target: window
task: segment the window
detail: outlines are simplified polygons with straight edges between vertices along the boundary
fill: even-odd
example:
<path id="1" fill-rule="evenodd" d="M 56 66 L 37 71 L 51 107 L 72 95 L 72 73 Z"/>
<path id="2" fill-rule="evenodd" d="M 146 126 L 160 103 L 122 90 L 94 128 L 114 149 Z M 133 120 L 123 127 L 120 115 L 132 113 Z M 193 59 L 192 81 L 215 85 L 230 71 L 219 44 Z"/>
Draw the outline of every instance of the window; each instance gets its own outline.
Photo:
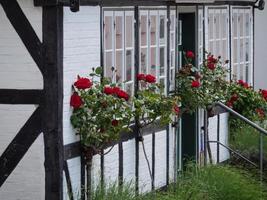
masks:
<path id="1" fill-rule="evenodd" d="M 176 12 L 175 10 L 171 10 L 170 13 L 170 73 L 169 77 L 170 81 L 170 91 L 173 91 L 175 88 L 175 69 L 177 56 L 176 55 Z"/>
<path id="2" fill-rule="evenodd" d="M 210 52 L 216 56 L 221 56 L 223 61 L 230 59 L 229 48 L 229 12 L 228 7 L 224 7 L 218 8 L 208 7 L 206 10 L 207 15 L 206 24 L 207 29 L 206 32 L 206 49 L 209 53 Z"/>
<path id="3" fill-rule="evenodd" d="M 252 82 L 252 41 L 252 9 L 250 8 L 243 8 L 233 7 L 232 10 L 232 78 L 237 80 L 241 79 L 251 84 Z"/>
<path id="4" fill-rule="evenodd" d="M 157 77 L 157 82 L 161 83 L 166 86 L 167 58 L 167 14 L 166 10 L 141 10 L 140 13 L 140 73 L 151 73 Z M 165 86 L 165 91 L 167 90 Z"/>
<path id="5" fill-rule="evenodd" d="M 204 33 L 203 24 L 203 9 L 202 7 L 198 9 L 198 63 L 199 65 L 203 64 L 203 60 L 204 54 L 203 49 L 204 51 L 203 36 L 203 31 Z"/>
<path id="6" fill-rule="evenodd" d="M 104 72 L 105 76 L 111 78 L 112 82 L 117 83 L 123 83 L 122 88 L 126 90 L 129 94 L 133 95 L 134 87 L 134 11 L 104 11 Z M 113 74 L 111 69 L 113 66 L 115 70 L 114 70 Z"/>

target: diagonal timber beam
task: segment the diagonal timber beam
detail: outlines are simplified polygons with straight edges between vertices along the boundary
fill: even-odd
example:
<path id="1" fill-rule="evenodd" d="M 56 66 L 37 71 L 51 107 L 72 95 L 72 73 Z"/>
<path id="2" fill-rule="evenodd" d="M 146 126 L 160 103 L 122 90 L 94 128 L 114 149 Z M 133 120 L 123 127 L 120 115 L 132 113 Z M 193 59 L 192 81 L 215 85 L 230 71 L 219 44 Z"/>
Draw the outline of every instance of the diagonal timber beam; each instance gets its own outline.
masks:
<path id="1" fill-rule="evenodd" d="M 7 89 L 0 89 L 0 104 L 40 104 L 43 97 L 43 90 L 25 90 Z"/>
<path id="2" fill-rule="evenodd" d="M 31 25 L 21 8 L 16 0 L 0 0 L 0 4 L 1 4 L 5 12 L 7 17 L 16 31 L 33 59 L 42 73 L 43 74 L 42 52 L 42 44 Z"/>
<path id="3" fill-rule="evenodd" d="M 31 146 L 42 131 L 41 128 L 41 115 L 40 108 L 38 107 L 26 123 L 8 146 L 0 158 L 0 188 L 2 185 L 12 172 L 26 153 Z"/>

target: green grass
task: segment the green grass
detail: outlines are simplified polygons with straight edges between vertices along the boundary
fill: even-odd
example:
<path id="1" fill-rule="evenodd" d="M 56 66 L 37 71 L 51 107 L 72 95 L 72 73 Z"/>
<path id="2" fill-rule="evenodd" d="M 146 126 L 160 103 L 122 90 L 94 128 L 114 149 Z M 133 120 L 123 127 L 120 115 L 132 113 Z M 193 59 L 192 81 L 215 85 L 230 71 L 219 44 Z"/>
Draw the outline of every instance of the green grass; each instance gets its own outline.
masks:
<path id="1" fill-rule="evenodd" d="M 267 193 L 261 191 L 259 183 L 248 174 L 248 172 L 228 166 L 210 166 L 203 168 L 198 168 L 194 166 L 189 166 L 186 171 L 178 178 L 178 183 L 169 187 L 165 192 L 156 192 L 155 196 L 152 194 L 148 194 L 141 196 L 135 197 L 134 188 L 127 184 L 124 188 L 118 188 L 116 184 L 110 185 L 105 191 L 99 187 L 95 190 L 92 200 L 155 200 L 153 199 L 162 200 L 232 200 L 262 200 L 267 199 Z"/>

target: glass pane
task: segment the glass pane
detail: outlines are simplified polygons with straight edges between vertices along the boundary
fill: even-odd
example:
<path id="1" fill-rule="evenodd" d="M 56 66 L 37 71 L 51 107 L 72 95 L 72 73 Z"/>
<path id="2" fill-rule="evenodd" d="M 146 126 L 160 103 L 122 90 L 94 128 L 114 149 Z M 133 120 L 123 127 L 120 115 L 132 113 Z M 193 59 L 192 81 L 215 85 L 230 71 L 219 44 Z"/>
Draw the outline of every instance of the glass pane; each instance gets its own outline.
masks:
<path id="1" fill-rule="evenodd" d="M 156 48 L 151 48 L 150 55 L 151 53 L 151 59 L 150 63 L 151 61 L 150 66 L 151 64 L 150 69 L 150 73 L 156 76 L 156 71 L 157 59 L 156 52 Z"/>
<path id="2" fill-rule="evenodd" d="M 221 53 L 222 50 L 220 45 L 220 41 L 216 41 L 216 51 L 213 53 L 217 56 L 221 56 L 222 52 Z"/>
<path id="3" fill-rule="evenodd" d="M 246 62 L 250 61 L 250 39 L 246 39 L 245 42 L 246 40 L 245 45 L 245 60 Z"/>
<path id="4" fill-rule="evenodd" d="M 160 81 L 161 86 L 162 85 L 165 86 L 165 78 L 161 78 Z M 166 87 L 164 87 L 164 88 L 165 88 Z"/>
<path id="5" fill-rule="evenodd" d="M 209 43 L 209 47 L 208 50 L 210 53 L 214 54 L 214 42 L 210 41 Z"/>
<path id="6" fill-rule="evenodd" d="M 126 16 L 126 33 L 125 38 L 126 36 L 125 40 L 126 38 L 126 47 L 133 47 L 133 16 Z"/>
<path id="7" fill-rule="evenodd" d="M 239 21 L 240 31 L 240 36 L 243 36 L 244 30 L 244 20 L 243 13 L 241 13 L 239 17 Z"/>
<path id="8" fill-rule="evenodd" d="M 209 15 L 209 20 L 208 18 L 209 24 L 208 28 L 209 26 L 209 39 L 213 39 L 213 26 L 214 22 L 213 15 L 211 12 Z"/>
<path id="9" fill-rule="evenodd" d="M 165 48 L 163 47 L 164 48 L 160 48 L 160 76 L 164 75 L 165 73 L 164 74 L 165 70 Z"/>
<path id="10" fill-rule="evenodd" d="M 105 31 L 104 29 L 105 33 L 105 47 L 106 51 L 108 49 L 112 49 L 112 26 L 113 28 L 112 17 L 110 16 L 105 16 Z"/>
<path id="11" fill-rule="evenodd" d="M 142 46 L 146 46 L 147 44 L 147 16 L 142 15 L 141 18 L 141 23 L 140 21 L 141 25 L 140 23 L 141 29 L 141 44 Z"/>
<path id="12" fill-rule="evenodd" d="M 246 63 L 246 73 L 245 74 L 246 78 L 246 82 L 249 82 L 249 73 L 250 63 Z"/>
<path id="13" fill-rule="evenodd" d="M 240 47 L 239 52 L 240 50 L 239 54 L 240 52 L 240 62 L 244 62 L 244 39 L 240 39 Z"/>
<path id="14" fill-rule="evenodd" d="M 237 57 L 238 53 L 237 54 L 238 50 L 238 39 L 234 39 L 233 46 L 233 62 L 236 63 L 238 62 L 238 55 Z"/>
<path id="15" fill-rule="evenodd" d="M 171 24 L 170 29 L 171 31 L 175 31 L 175 15 L 171 15 Z"/>
<path id="16" fill-rule="evenodd" d="M 115 21 L 116 27 L 115 31 L 116 29 L 116 49 L 122 49 L 123 41 L 123 20 L 122 16 L 116 16 Z"/>
<path id="17" fill-rule="evenodd" d="M 156 45 L 156 39 L 157 31 L 156 33 L 157 27 L 157 16 L 152 16 L 154 15 L 150 16 L 150 33 L 151 41 L 151 45 Z"/>
<path id="18" fill-rule="evenodd" d="M 239 75 L 238 79 L 243 80 L 244 80 L 245 76 L 244 78 L 244 66 L 245 65 L 241 64 L 239 66 Z"/>
<path id="19" fill-rule="evenodd" d="M 113 67 L 113 62 L 112 60 L 113 52 L 106 52 L 105 55 L 105 76 L 106 76 L 111 78 L 112 76 L 112 72 L 111 68 Z"/>
<path id="20" fill-rule="evenodd" d="M 124 73 L 122 73 L 123 69 L 123 51 L 116 51 L 116 82 L 122 82 L 123 80 L 122 74 Z"/>
<path id="21" fill-rule="evenodd" d="M 171 51 L 171 55 L 170 64 L 171 67 L 175 67 L 175 51 Z"/>
<path id="22" fill-rule="evenodd" d="M 215 25 L 215 29 L 216 37 L 215 35 L 216 39 L 220 39 L 220 25 L 219 16 L 221 15 L 217 14 L 216 13 L 214 21 Z"/>
<path id="23" fill-rule="evenodd" d="M 160 17 L 160 38 L 161 40 L 162 38 L 161 43 L 164 43 L 165 42 L 164 37 L 165 39 L 165 17 L 166 16 L 162 15 Z"/>
<path id="24" fill-rule="evenodd" d="M 170 38 L 170 44 L 171 42 L 170 46 L 171 44 L 171 49 L 174 49 L 175 47 L 175 34 L 173 33 L 171 33 Z"/>
<path id="25" fill-rule="evenodd" d="M 246 26 L 245 24 L 246 32 L 246 36 L 250 36 L 250 16 L 247 12 L 246 17 Z"/>
<path id="26" fill-rule="evenodd" d="M 226 38 L 227 36 L 227 29 L 228 31 L 227 24 L 227 19 L 226 14 L 222 14 L 221 16 L 221 20 L 222 26 L 221 25 L 222 34 L 222 38 Z"/>
<path id="27" fill-rule="evenodd" d="M 238 14 L 236 13 L 234 13 L 233 18 L 233 33 L 234 37 L 237 37 L 238 35 L 237 29 L 238 27 Z"/>
<path id="28" fill-rule="evenodd" d="M 233 72 L 233 77 L 234 79 L 238 79 L 237 74 L 237 69 L 238 65 L 236 64 L 234 64 L 233 66 L 233 70 L 232 74 Z"/>
<path id="29" fill-rule="evenodd" d="M 132 80 L 132 62 L 133 64 L 132 60 L 133 56 L 133 51 L 131 50 L 127 50 L 126 53 L 126 81 L 128 81 Z"/>
<path id="30" fill-rule="evenodd" d="M 222 56 L 221 54 L 223 61 L 230 59 L 228 57 L 228 50 L 227 45 L 228 47 L 227 42 L 227 40 L 223 40 L 222 43 L 223 47 L 222 48 Z"/>
<path id="31" fill-rule="evenodd" d="M 140 73 L 146 73 L 147 63 L 147 48 L 142 48 L 141 51 L 141 57 L 140 55 L 141 62 L 141 66 Z"/>

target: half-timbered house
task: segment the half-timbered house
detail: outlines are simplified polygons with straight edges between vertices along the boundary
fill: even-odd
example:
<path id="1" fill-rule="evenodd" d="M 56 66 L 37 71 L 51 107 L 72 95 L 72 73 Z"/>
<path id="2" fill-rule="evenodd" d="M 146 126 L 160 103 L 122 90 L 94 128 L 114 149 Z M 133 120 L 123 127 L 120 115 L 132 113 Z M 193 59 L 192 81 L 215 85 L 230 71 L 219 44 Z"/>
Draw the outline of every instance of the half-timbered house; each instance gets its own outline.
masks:
<path id="1" fill-rule="evenodd" d="M 165 84 L 165 92 L 168 96 L 175 88 L 175 73 L 182 64 L 182 50 L 191 50 L 196 52 L 195 64 L 200 66 L 205 56 L 204 52 L 208 51 L 225 59 L 229 59 L 230 78 L 244 79 L 253 85 L 254 81 L 254 13 L 259 3 L 252 0 L 237 0 L 233 1 L 221 0 L 64 0 L 0 0 L 0 187 L 0 199 L 9 200 L 17 199 L 24 200 L 47 199 L 45 200 L 77 199 L 85 182 L 85 169 L 80 157 L 79 139 L 75 134 L 70 122 L 72 110 L 69 105 L 73 82 L 79 74 L 83 76 L 88 75 L 93 67 L 104 66 L 104 76 L 110 76 L 109 71 L 110 67 L 115 67 L 117 72 L 114 82 L 125 82 L 123 88 L 133 95 L 136 91 L 136 73 L 147 72 L 154 74 L 159 82 Z M 154 183 L 151 183 L 147 166 L 138 137 L 134 133 L 123 136 L 110 153 L 104 156 L 97 155 L 93 156 L 92 185 L 98 185 L 101 181 L 110 182 L 122 180 L 133 183 L 138 192 L 146 192 L 152 189 L 164 187 L 174 181 L 178 171 L 182 170 L 184 158 L 193 158 L 202 164 L 204 157 L 204 138 L 203 133 L 204 119 L 203 112 L 200 111 L 193 115 L 184 115 L 178 126 L 160 127 L 144 131 L 144 142 L 151 165 Z M 227 113 L 223 113 L 209 119 L 210 140 L 217 140 L 227 145 L 228 140 Z M 211 147 L 214 162 L 221 162 L 229 157 L 228 150 L 213 143 Z"/>

